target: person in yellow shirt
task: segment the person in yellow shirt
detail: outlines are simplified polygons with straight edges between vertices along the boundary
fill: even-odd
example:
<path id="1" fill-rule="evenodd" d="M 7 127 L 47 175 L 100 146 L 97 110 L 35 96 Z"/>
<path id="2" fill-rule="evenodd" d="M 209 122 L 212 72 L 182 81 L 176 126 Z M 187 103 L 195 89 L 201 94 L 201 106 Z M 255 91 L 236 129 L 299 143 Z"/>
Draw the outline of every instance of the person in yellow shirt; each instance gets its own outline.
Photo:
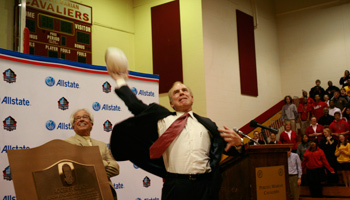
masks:
<path id="1" fill-rule="evenodd" d="M 342 173 L 343 179 L 346 187 L 349 187 L 350 183 L 350 144 L 344 135 L 339 135 L 339 143 L 336 148 L 335 155 L 336 157 L 337 155 L 337 160 L 339 164 L 339 169 Z"/>

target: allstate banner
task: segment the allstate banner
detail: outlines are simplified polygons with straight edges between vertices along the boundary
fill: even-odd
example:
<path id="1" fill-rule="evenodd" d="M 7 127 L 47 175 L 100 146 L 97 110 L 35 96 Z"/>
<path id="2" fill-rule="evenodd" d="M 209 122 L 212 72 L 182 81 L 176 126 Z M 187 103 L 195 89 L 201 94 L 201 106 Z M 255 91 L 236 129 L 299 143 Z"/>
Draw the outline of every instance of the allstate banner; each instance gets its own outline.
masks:
<path id="1" fill-rule="evenodd" d="M 0 129 L 0 169 L 4 172 L 0 182 L 0 200 L 16 200 L 7 154 L 7 150 L 14 149 L 27 149 L 37 147 L 54 139 L 65 139 L 75 134 L 69 121 L 70 116 L 73 111 L 80 108 L 88 108 L 95 116 L 91 137 L 104 142 L 108 145 L 113 125 L 131 116 L 131 114 L 125 105 L 114 92 L 115 82 L 106 71 L 106 67 L 90 65 L 52 58 L 34 56 L 0 49 L 0 69 L 3 74 L 3 78 L 0 82 L 0 115 L 3 125 Z M 155 200 L 161 197 L 162 179 L 140 169 L 128 161 L 124 162 L 118 162 L 120 166 L 120 175 L 111 178 L 120 200 Z M 147 104 L 158 101 L 158 89 L 159 77 L 154 75 L 130 72 L 129 86 L 137 96 L 141 100 Z"/>

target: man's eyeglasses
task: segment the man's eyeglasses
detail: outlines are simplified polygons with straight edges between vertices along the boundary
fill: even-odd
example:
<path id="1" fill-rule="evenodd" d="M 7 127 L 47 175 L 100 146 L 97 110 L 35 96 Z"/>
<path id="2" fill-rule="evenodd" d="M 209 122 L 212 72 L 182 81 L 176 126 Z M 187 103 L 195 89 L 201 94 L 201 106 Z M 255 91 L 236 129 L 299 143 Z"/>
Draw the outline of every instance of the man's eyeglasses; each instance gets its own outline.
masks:
<path id="1" fill-rule="evenodd" d="M 88 115 L 84 115 L 82 116 L 78 116 L 73 119 L 76 121 L 81 119 L 81 118 L 85 119 L 89 119 L 90 121 L 90 116 Z"/>

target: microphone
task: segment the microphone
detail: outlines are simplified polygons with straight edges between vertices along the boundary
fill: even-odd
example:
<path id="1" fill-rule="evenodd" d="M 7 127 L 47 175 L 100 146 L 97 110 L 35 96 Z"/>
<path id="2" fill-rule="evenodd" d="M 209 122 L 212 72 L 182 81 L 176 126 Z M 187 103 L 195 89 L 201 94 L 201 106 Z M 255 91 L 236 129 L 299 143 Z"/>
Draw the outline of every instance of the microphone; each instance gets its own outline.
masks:
<path id="1" fill-rule="evenodd" d="M 237 128 L 235 127 L 232 129 L 237 133 L 247 138 L 251 141 L 252 141 L 258 145 L 261 145 L 258 143 L 249 136 L 244 133 Z"/>
<path id="2" fill-rule="evenodd" d="M 260 124 L 258 124 L 258 122 L 254 120 L 253 119 L 250 123 L 250 127 L 255 127 L 253 128 L 258 127 L 259 127 L 263 129 L 265 129 L 271 131 L 271 132 L 276 134 L 280 131 L 279 130 L 274 128 L 265 126 Z"/>

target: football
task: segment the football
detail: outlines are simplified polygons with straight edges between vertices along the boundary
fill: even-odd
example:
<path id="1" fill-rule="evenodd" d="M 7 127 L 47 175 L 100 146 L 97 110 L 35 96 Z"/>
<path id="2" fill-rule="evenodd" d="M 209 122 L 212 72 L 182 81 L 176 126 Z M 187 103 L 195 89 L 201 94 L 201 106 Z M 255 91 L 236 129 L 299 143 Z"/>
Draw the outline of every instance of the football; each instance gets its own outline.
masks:
<path id="1" fill-rule="evenodd" d="M 105 55 L 105 59 L 107 70 L 110 73 L 116 73 L 120 74 L 127 73 L 128 69 L 128 62 L 127 58 L 122 50 L 118 48 L 113 47 L 109 47 L 106 51 Z"/>

